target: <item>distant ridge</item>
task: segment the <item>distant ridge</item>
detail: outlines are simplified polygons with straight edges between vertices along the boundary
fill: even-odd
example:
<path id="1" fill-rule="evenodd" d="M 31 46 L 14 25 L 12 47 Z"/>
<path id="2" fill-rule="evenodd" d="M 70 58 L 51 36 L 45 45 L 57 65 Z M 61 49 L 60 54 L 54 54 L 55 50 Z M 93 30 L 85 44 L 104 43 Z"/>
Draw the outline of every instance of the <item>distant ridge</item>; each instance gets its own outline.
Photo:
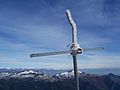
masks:
<path id="1" fill-rule="evenodd" d="M 45 72 L 50 75 L 52 76 L 58 73 L 67 72 L 65 71 L 70 71 L 70 69 L 44 69 L 46 68 L 42 69 L 34 69 L 30 68 L 32 69 L 22 68 L 2 68 L 1 67 L 0 72 L 6 71 L 4 72 L 10 72 L 8 71 L 14 72 L 18 72 L 28 70 L 32 70 L 36 71 Z M 117 74 L 115 75 L 120 75 L 120 68 L 106 69 L 102 68 L 104 69 L 99 68 L 95 69 L 81 69 L 78 71 L 85 72 L 92 74 L 104 75 L 110 73 Z"/>
<path id="2" fill-rule="evenodd" d="M 38 70 L 20 70 L 18 71 L 0 71 L 0 90 L 33 90 L 74 90 L 74 85 L 73 70 L 66 71 L 59 73 L 56 74 L 52 76 L 46 73 L 47 72 L 42 72 Z M 120 76 L 115 74 L 111 73 L 105 75 L 101 75 L 91 74 L 85 72 L 79 71 L 79 78 L 81 85 L 80 83 L 80 88 L 81 86 L 82 90 L 120 90 Z"/>

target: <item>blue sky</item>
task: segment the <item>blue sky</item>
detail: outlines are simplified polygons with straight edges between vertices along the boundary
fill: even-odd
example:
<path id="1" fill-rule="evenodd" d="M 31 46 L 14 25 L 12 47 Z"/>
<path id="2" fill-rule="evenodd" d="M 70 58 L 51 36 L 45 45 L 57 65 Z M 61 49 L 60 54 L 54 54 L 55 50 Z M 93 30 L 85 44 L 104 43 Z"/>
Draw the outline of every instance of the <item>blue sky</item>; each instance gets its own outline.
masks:
<path id="1" fill-rule="evenodd" d="M 85 48 L 88 47 L 103 47 L 106 49 L 103 51 L 86 52 L 83 54 L 78 56 L 78 67 L 81 68 L 120 68 L 120 12 L 120 1 L 118 0 L 62 0 L 0 0 L 0 68 L 6 67 L 15 68 L 50 68 L 57 69 L 72 68 L 72 58 L 69 54 L 65 55 L 45 57 L 35 58 L 30 59 L 29 56 L 30 53 L 39 52 L 53 51 L 64 50 L 70 50 L 66 46 L 71 43 L 71 28 L 66 17 L 65 12 L 66 9 L 70 9 L 73 17 L 77 25 L 78 29 L 78 41 L 81 47 Z"/>

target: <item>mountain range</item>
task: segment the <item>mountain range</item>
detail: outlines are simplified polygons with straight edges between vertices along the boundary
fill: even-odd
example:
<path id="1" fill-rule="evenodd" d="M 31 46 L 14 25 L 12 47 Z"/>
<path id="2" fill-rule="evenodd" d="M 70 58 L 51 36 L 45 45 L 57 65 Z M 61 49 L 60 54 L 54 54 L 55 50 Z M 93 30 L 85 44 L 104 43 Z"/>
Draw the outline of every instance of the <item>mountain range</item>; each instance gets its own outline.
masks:
<path id="1" fill-rule="evenodd" d="M 59 73 L 52 75 L 52 76 L 44 72 L 31 70 L 23 70 L 21 71 L 14 72 L 10 71 L 6 71 L 0 72 L 0 90 L 75 90 L 74 73 L 74 71 L 72 70 L 67 71 L 60 73 Z M 120 76 L 111 73 L 104 75 L 100 75 L 85 73 L 87 72 L 78 71 L 80 84 L 80 90 L 120 90 Z"/>

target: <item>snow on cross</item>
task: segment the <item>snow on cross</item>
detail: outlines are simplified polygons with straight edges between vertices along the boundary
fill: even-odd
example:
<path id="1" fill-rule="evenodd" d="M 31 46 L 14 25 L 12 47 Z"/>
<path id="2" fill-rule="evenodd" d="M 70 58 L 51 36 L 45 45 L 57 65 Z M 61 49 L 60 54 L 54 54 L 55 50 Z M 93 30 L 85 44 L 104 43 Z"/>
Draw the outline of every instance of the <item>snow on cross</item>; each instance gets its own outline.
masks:
<path id="1" fill-rule="evenodd" d="M 77 63 L 77 55 L 80 54 L 81 54 L 86 51 L 102 50 L 103 50 L 103 47 L 91 48 L 81 48 L 77 42 L 77 27 L 73 19 L 72 20 L 72 16 L 70 10 L 67 9 L 65 12 L 67 16 L 67 18 L 72 28 L 72 43 L 70 47 L 70 50 L 57 51 L 53 52 L 40 53 L 30 54 L 31 59 L 32 57 L 36 57 L 47 56 L 54 55 L 67 54 L 71 54 L 73 57 L 73 62 L 74 70 L 74 74 L 75 82 L 76 84 L 75 83 L 76 87 L 75 85 L 76 90 L 80 90 L 79 87 L 80 87 L 79 82 L 78 74 Z"/>

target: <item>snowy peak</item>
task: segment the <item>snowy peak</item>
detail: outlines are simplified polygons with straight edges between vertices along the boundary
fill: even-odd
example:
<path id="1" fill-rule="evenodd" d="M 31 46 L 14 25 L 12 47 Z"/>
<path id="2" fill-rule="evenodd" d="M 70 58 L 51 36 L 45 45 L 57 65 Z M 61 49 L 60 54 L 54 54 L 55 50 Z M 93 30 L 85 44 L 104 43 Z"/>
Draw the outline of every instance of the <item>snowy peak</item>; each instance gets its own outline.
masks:
<path id="1" fill-rule="evenodd" d="M 24 70 L 26 71 L 16 72 L 18 73 L 10 72 L 4 72 L 0 73 L 0 78 L 40 78 L 45 79 L 50 77 L 45 73 L 43 72 L 38 72 L 31 70 Z"/>
<path id="2" fill-rule="evenodd" d="M 20 75 L 32 74 L 37 74 L 39 73 L 31 70 L 27 71 L 24 71 L 17 74 Z"/>
<path id="3" fill-rule="evenodd" d="M 27 78 L 34 77 L 36 77 L 39 78 L 37 77 L 42 78 L 47 77 L 47 74 L 42 72 L 36 72 L 32 70 L 28 70 L 30 71 L 25 71 L 21 72 L 16 75 L 14 75 L 14 77 Z"/>
<path id="4" fill-rule="evenodd" d="M 69 70 L 71 71 L 61 73 L 60 75 L 69 76 L 74 76 L 74 70 Z M 80 71 L 78 71 L 78 74 L 83 73 Z"/>
<path id="5" fill-rule="evenodd" d="M 74 76 L 74 70 L 72 70 L 58 74 L 54 75 L 54 77 L 59 78 L 70 78 Z M 82 74 L 82 72 L 80 71 L 78 71 L 78 75 Z"/>

